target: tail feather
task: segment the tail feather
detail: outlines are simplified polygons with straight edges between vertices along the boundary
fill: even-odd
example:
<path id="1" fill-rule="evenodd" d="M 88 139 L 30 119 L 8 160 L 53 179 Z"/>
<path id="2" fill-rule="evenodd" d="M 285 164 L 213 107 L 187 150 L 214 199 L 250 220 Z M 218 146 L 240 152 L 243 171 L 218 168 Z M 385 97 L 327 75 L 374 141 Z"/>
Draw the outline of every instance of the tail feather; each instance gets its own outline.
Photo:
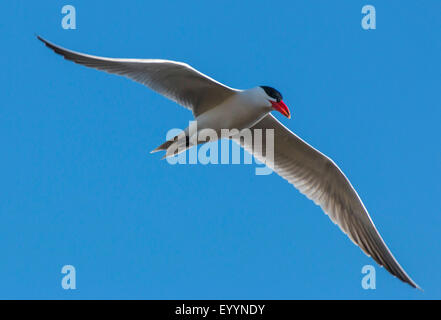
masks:
<path id="1" fill-rule="evenodd" d="M 161 158 L 164 159 L 173 156 L 175 156 L 180 153 L 185 151 L 192 146 L 190 143 L 189 138 L 186 136 L 177 136 L 172 139 L 165 142 L 150 152 L 151 153 L 155 153 L 161 151 L 166 151 L 165 155 Z M 176 143 L 176 144 L 177 145 L 172 148 L 169 147 Z"/>
<path id="2" fill-rule="evenodd" d="M 155 153 L 161 151 L 166 151 L 170 145 L 175 141 L 173 140 L 169 140 L 167 141 L 156 148 L 149 153 Z"/>

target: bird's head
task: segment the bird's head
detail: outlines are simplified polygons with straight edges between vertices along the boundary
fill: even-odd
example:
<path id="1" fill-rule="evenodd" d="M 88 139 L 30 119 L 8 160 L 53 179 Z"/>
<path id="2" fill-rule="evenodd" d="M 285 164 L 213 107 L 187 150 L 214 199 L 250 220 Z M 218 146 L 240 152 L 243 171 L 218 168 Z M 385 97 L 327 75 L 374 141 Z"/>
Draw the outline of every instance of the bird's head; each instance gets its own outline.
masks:
<path id="1" fill-rule="evenodd" d="M 268 101 L 271 103 L 272 109 L 279 111 L 280 113 L 288 118 L 292 117 L 288 108 L 284 102 L 282 100 L 283 98 L 280 92 L 273 88 L 268 86 L 260 86 L 265 92 L 267 96 Z"/>

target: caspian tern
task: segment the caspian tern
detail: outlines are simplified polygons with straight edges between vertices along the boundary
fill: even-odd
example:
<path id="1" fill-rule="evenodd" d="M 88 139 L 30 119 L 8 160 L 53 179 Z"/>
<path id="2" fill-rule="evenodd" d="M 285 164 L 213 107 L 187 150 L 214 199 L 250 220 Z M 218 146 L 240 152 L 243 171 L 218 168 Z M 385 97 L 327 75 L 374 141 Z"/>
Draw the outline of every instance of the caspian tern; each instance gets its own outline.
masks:
<path id="1" fill-rule="evenodd" d="M 345 234 L 369 256 L 399 279 L 415 288 L 420 288 L 406 273 L 394 257 L 381 237 L 356 191 L 338 166 L 328 157 L 308 144 L 279 122 L 270 112 L 276 110 L 290 119 L 290 111 L 282 100 L 282 96 L 277 90 L 267 86 L 260 86 L 246 90 L 233 89 L 216 81 L 184 63 L 166 60 L 150 59 L 124 59 L 100 57 L 67 50 L 37 36 L 49 48 L 66 59 L 85 66 L 127 77 L 144 85 L 192 111 L 198 125 L 198 131 L 208 127 L 215 130 L 226 129 L 264 129 L 274 129 L 274 157 L 265 157 L 265 140 L 262 147 L 255 151 L 249 142 L 233 137 L 244 148 L 294 186 L 302 193 L 315 202 Z M 153 151 L 166 150 L 173 141 L 168 141 Z M 189 136 L 183 141 L 177 141 L 187 147 Z"/>

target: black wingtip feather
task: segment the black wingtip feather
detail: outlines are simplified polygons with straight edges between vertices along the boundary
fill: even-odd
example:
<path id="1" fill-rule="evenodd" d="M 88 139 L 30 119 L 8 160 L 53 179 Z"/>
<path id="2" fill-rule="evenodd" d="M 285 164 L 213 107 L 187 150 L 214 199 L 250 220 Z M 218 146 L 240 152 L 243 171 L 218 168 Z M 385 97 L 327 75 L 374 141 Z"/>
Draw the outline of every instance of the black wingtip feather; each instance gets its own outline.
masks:
<path id="1" fill-rule="evenodd" d="M 45 44 L 48 42 L 40 36 L 41 35 L 35 34 L 36 38 L 41 41 Z"/>

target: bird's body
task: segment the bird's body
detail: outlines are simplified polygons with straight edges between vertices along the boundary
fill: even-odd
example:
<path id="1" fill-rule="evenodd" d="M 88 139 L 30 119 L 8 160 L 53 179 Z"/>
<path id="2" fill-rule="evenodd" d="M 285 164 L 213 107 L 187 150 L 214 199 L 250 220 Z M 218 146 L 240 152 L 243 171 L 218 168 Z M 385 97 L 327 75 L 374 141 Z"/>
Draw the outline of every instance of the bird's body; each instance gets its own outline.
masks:
<path id="1" fill-rule="evenodd" d="M 220 137 L 221 129 L 236 129 L 240 130 L 250 128 L 272 111 L 272 107 L 270 103 L 265 100 L 266 95 L 263 89 L 259 87 L 238 91 L 224 102 L 201 114 L 195 118 L 198 124 L 198 129 L 214 129 Z"/>
<path id="2" fill-rule="evenodd" d="M 151 152 L 166 151 L 164 158 L 176 155 L 186 150 L 193 145 L 206 142 L 200 137 L 202 130 L 210 129 L 217 134 L 210 136 L 210 143 L 222 138 L 232 138 L 233 136 L 225 136 L 223 130 L 233 133 L 250 128 L 265 117 L 272 109 L 271 104 L 264 98 L 266 94 L 261 87 L 257 87 L 246 90 L 238 90 L 225 100 L 217 105 L 196 116 L 195 120 L 197 123 L 197 130 L 194 132 L 188 127 L 179 135 L 156 148 Z M 169 147 L 175 142 L 174 148 Z M 234 117 L 230 116 L 234 113 Z"/>
<path id="3" fill-rule="evenodd" d="M 246 90 L 237 90 L 224 85 L 203 74 L 186 64 L 174 61 L 145 59 L 118 59 L 93 56 L 67 50 L 38 37 L 47 46 L 64 58 L 83 65 L 107 72 L 125 76 L 139 82 L 191 110 L 197 122 L 198 132 L 204 129 L 213 129 L 220 138 L 222 129 L 250 129 L 252 133 L 256 129 L 274 129 L 274 154 L 270 157 L 264 153 L 266 149 L 264 145 L 256 149 L 251 141 L 239 140 L 236 135 L 230 137 L 292 184 L 310 199 L 314 201 L 350 238 L 356 244 L 379 264 L 383 266 L 392 274 L 413 287 L 418 288 L 417 284 L 409 277 L 391 253 L 378 232 L 360 198 L 345 175 L 332 160 L 302 140 L 271 115 L 271 111 L 278 111 L 289 118 L 290 113 L 279 92 L 271 87 L 261 86 Z M 189 128 L 187 128 L 183 137 L 169 140 L 153 151 L 166 150 L 166 157 L 176 154 L 168 151 L 175 142 L 186 149 L 191 138 Z"/>

